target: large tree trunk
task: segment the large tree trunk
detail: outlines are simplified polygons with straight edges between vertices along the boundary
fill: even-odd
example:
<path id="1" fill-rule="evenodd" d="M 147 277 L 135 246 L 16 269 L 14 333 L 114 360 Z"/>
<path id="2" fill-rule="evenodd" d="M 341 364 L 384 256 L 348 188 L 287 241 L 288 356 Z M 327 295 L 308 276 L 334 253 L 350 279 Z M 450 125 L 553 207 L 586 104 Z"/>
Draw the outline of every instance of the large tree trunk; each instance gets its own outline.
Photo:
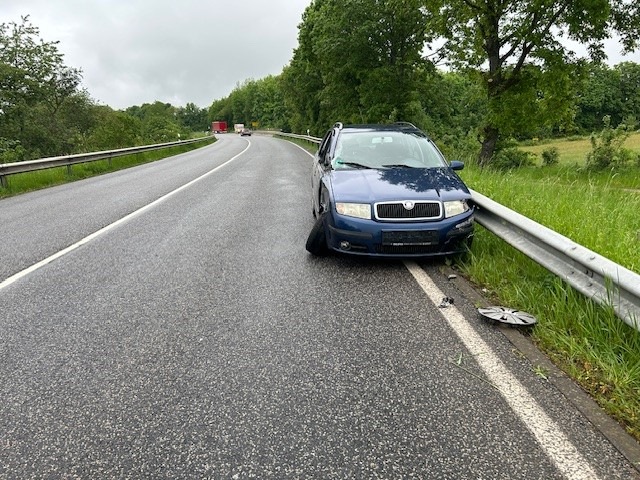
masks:
<path id="1" fill-rule="evenodd" d="M 484 127 L 484 136 L 480 153 L 479 158 L 479 165 L 482 167 L 489 165 L 492 159 L 494 153 L 496 149 L 497 142 L 499 137 L 499 130 L 495 127 L 488 125 Z"/>

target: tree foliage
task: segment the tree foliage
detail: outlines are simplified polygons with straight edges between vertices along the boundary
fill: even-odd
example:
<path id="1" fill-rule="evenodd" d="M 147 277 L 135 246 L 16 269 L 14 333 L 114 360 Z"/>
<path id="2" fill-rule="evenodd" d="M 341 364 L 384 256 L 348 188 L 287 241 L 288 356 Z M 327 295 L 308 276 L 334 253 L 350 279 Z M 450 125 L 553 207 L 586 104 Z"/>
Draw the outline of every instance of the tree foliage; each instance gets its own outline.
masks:
<path id="1" fill-rule="evenodd" d="M 337 120 L 348 122 L 387 122 L 400 119 L 412 121 L 421 111 L 418 94 L 420 83 L 424 80 L 428 65 L 421 56 L 426 34 L 426 19 L 418 0 L 315 0 L 305 11 L 299 31 L 299 44 L 288 67 L 283 73 L 283 84 L 289 107 L 296 112 L 292 122 L 298 129 L 324 130 L 327 125 Z"/>
<path id="2" fill-rule="evenodd" d="M 640 116 L 640 65 L 628 62 L 610 68 L 599 61 L 603 56 L 602 41 L 616 31 L 627 49 L 635 48 L 639 35 L 640 3 L 626 0 L 311 0 L 299 24 L 298 46 L 280 75 L 240 81 L 227 97 L 213 101 L 207 110 L 190 103 L 181 108 L 159 101 L 130 107 L 120 112 L 96 103 L 81 87 L 81 71 L 65 65 L 55 43 L 38 39 L 38 31 L 25 16 L 19 23 L 0 24 L 0 161 L 17 161 L 47 156 L 170 141 L 203 131 L 215 120 L 320 135 L 335 121 L 354 123 L 410 121 L 429 132 L 448 154 L 479 154 L 484 165 L 491 162 L 494 153 L 509 147 L 511 140 L 554 135 L 573 130 L 586 133 L 602 129 L 604 116 L 610 120 L 607 129 Z M 593 61 L 578 58 L 567 46 L 567 38 L 587 44 Z M 434 54 L 425 58 L 425 44 L 441 46 Z M 436 67 L 442 62 L 449 64 L 447 70 Z"/>
<path id="3" fill-rule="evenodd" d="M 0 162 L 19 161 L 43 157 L 132 146 L 152 142 L 171 141 L 187 137 L 191 131 L 203 131 L 207 129 L 207 111 L 191 103 L 179 108 L 160 102 L 129 108 L 126 112 L 116 111 L 107 106 L 97 105 L 87 92 L 81 88 L 81 70 L 65 65 L 63 56 L 58 50 L 58 42 L 47 42 L 39 38 L 39 29 L 31 24 L 27 15 L 19 22 L 0 23 Z"/>
<path id="4" fill-rule="evenodd" d="M 577 105 L 578 109 L 576 119 L 576 123 L 581 130 L 590 132 L 602 128 L 602 121 L 605 116 L 617 125 L 622 119 L 622 101 L 618 75 L 616 71 L 602 64 L 595 64 L 588 66 L 578 98 Z"/>
<path id="5" fill-rule="evenodd" d="M 523 121 L 527 118 L 569 120 L 572 115 L 571 91 L 575 90 L 574 81 L 579 63 L 565 40 L 572 40 L 587 46 L 591 58 L 597 61 L 605 58 L 603 42 L 614 32 L 618 33 L 626 49 L 630 50 L 636 47 L 640 38 L 640 6 L 636 0 L 425 0 L 424 4 L 430 15 L 430 28 L 435 38 L 443 42 L 439 52 L 441 58 L 455 69 L 471 69 L 482 72 L 488 107 L 482 134 L 481 163 L 488 164 L 499 145 L 499 139 L 509 133 L 509 126 Z"/>
<path id="6" fill-rule="evenodd" d="M 29 18 L 25 15 L 19 23 L 13 22 L 0 24 L 0 117 L 0 138 L 8 139 L 15 148 L 21 144 L 21 155 L 33 150 L 45 154 L 55 150 L 68 148 L 66 135 L 62 131 L 65 122 L 61 119 L 60 110 L 67 101 L 79 93 L 78 89 L 81 79 L 81 71 L 65 66 L 63 62 L 63 56 L 58 51 L 56 42 L 44 42 L 38 38 L 38 29 L 29 22 Z M 8 157 L 21 157 L 14 152 L 4 151 Z"/>
<path id="7" fill-rule="evenodd" d="M 180 107 L 177 109 L 176 116 L 179 123 L 180 124 L 191 131 L 204 131 L 208 130 L 208 119 L 207 110 L 198 107 L 193 103 L 187 103 L 185 107 Z"/>
<path id="8" fill-rule="evenodd" d="M 236 85 L 236 87 L 227 98 L 214 101 L 210 107 L 208 113 L 209 121 L 225 121 L 230 125 L 237 123 L 242 123 L 248 125 L 256 125 L 260 128 L 271 129 L 276 129 L 288 131 L 290 127 L 289 119 L 290 113 L 286 108 L 284 95 L 281 83 L 281 76 L 268 76 L 263 79 L 257 80 L 250 79 Z"/>

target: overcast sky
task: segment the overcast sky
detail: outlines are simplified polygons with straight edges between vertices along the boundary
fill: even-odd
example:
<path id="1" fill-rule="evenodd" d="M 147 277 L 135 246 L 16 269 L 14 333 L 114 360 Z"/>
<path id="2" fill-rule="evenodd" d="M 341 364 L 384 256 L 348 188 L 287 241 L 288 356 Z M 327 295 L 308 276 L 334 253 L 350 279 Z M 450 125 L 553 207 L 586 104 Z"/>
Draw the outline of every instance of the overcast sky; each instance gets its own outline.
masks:
<path id="1" fill-rule="evenodd" d="M 206 109 L 214 100 L 227 97 L 238 82 L 280 74 L 284 66 L 288 64 L 297 45 L 297 34 L 302 14 L 311 0 L 7 0 L 0 0 L 0 22 L 19 22 L 21 15 L 30 15 L 31 23 L 40 29 L 40 35 L 46 42 L 59 41 L 58 50 L 65 55 L 64 64 L 83 70 L 83 84 L 93 99 L 117 109 L 159 101 L 182 107 L 190 102 Z M 619 63 L 618 47 L 614 43 L 608 51 L 611 65 Z M 640 64 L 640 52 L 626 58 Z"/>
<path id="2" fill-rule="evenodd" d="M 191 101 L 200 107 L 208 107 L 213 100 L 227 97 L 238 82 L 280 74 L 291 59 L 297 44 L 298 25 L 310 0 L 75 0 L 0 0 L 0 23 L 19 22 L 21 15 L 29 15 L 31 23 L 40 29 L 40 37 L 47 41 L 59 41 L 58 50 L 65 55 L 64 65 L 82 69 L 83 85 L 94 100 L 118 109 L 159 100 L 180 107 Z"/>

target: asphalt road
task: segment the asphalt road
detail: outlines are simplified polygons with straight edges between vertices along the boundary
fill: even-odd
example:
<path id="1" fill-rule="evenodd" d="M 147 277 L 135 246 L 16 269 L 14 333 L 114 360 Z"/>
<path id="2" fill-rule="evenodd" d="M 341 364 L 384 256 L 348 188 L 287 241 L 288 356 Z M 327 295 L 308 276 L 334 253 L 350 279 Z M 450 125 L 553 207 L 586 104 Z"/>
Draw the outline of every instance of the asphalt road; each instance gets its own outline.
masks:
<path id="1" fill-rule="evenodd" d="M 289 478 L 482 479 L 639 478 L 631 465 L 552 383 L 545 380 L 499 329 L 480 320 L 474 306 L 446 276 L 443 261 L 413 263 L 359 260 L 343 257 L 313 258 L 303 248 L 311 226 L 310 155 L 288 142 L 260 136 L 244 138 L 228 134 L 213 145 L 155 163 L 0 201 L 0 479 L 189 478 Z M 440 307 L 439 296 L 453 297 L 456 304 Z"/>

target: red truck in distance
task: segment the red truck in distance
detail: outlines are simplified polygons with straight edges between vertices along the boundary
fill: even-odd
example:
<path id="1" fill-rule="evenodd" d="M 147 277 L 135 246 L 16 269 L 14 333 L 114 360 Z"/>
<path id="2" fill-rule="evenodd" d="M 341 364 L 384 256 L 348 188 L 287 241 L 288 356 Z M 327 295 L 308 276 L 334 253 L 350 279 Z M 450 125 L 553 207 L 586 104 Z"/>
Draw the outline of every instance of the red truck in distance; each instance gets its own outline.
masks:
<path id="1" fill-rule="evenodd" d="M 225 121 L 213 121 L 211 125 L 211 132 L 215 134 L 218 133 L 226 133 L 227 131 L 227 122 Z"/>

